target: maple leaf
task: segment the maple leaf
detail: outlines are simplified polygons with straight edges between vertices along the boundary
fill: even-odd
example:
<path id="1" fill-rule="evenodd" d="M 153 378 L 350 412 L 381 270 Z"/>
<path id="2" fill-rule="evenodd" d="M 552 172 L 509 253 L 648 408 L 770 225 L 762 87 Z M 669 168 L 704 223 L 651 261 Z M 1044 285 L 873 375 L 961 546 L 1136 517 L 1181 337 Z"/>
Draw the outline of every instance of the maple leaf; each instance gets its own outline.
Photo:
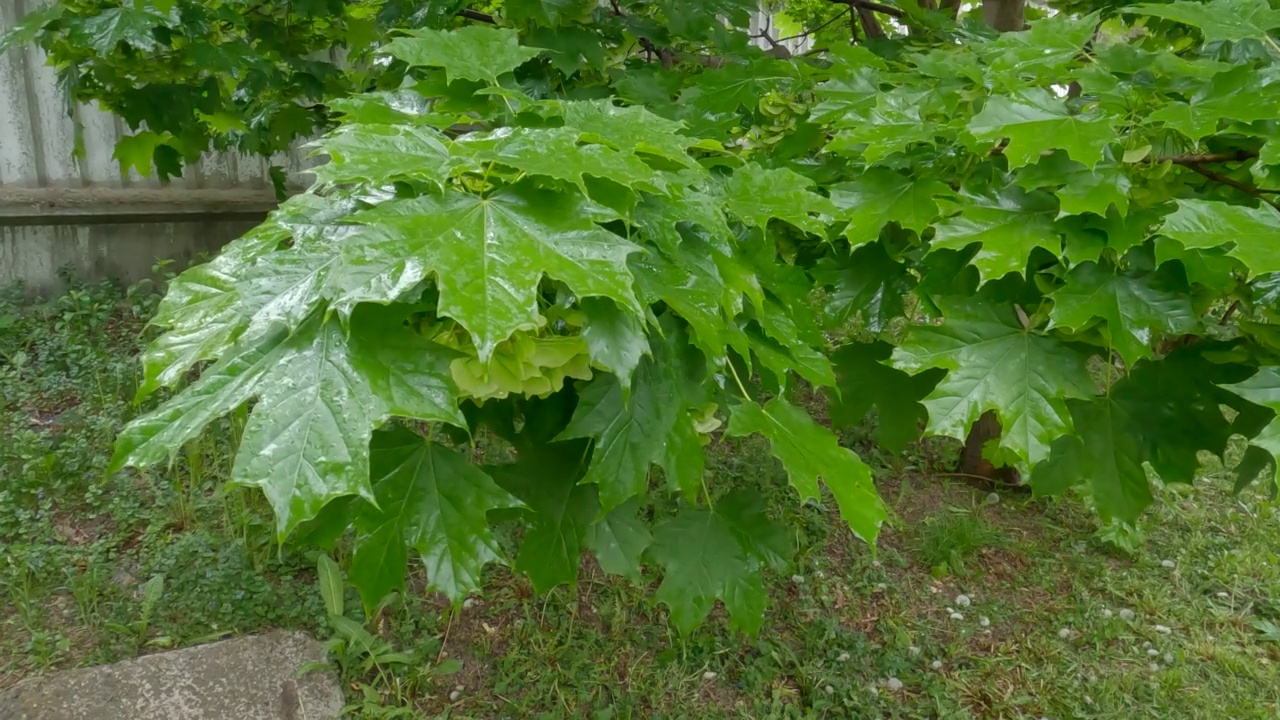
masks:
<path id="1" fill-rule="evenodd" d="M 497 86 L 500 76 L 511 71 L 540 54 L 543 50 L 520 46 L 517 33 L 514 29 L 468 26 L 453 30 L 420 29 L 408 31 L 405 36 L 392 39 L 382 50 L 411 66 L 442 67 L 449 80 L 464 80 L 487 81 Z"/>
<path id="2" fill-rule="evenodd" d="M 869 469 L 855 453 L 840 446 L 835 435 L 816 423 L 808 414 L 779 398 L 774 398 L 763 407 L 752 402 L 745 402 L 733 406 L 726 435 L 734 438 L 758 433 L 769 440 L 772 452 L 781 462 L 788 475 L 791 484 L 799 493 L 802 500 L 818 499 L 820 477 L 834 496 L 843 517 L 853 532 L 868 543 L 874 543 L 886 515 L 886 510 L 874 487 Z"/>
<path id="3" fill-rule="evenodd" d="M 1152 344 L 1163 335 L 1181 335 L 1192 331 L 1200 325 L 1191 305 L 1189 289 L 1167 265 L 1153 273 L 1149 268 L 1125 271 L 1093 262 L 1084 262 L 1073 267 L 1066 277 L 1066 284 L 1050 296 L 1055 300 L 1050 316 L 1054 325 L 1079 331 L 1096 319 L 1104 322 L 1103 335 L 1128 366 L 1143 358 L 1150 357 L 1154 351 Z"/>
<path id="4" fill-rule="evenodd" d="M 1016 186 L 1009 186 L 996 196 L 964 195 L 962 202 L 944 201 L 944 207 L 952 211 L 959 210 L 960 214 L 938 223 L 931 244 L 933 248 L 948 248 L 960 250 L 976 241 L 982 245 L 972 262 L 986 278 L 995 279 L 1008 273 L 1024 271 L 1031 251 L 1037 247 L 1043 247 L 1056 254 L 1061 249 L 1061 239 L 1052 223 L 1058 205 L 1053 196 L 1042 192 L 1026 192 Z"/>
<path id="5" fill-rule="evenodd" d="M 1231 244 L 1228 254 L 1241 260 L 1253 273 L 1280 272 L 1280 253 L 1275 253 L 1275 239 L 1280 230 L 1280 213 L 1268 206 L 1253 208 L 1214 201 L 1188 199 L 1177 201 L 1178 209 L 1166 217 L 1160 233 L 1177 241 L 1187 248 L 1210 248 Z"/>
<path id="6" fill-rule="evenodd" d="M 538 310 L 537 287 L 544 274 L 561 281 L 580 297 L 597 296 L 610 298 L 633 314 L 641 314 L 625 259 L 638 248 L 590 221 L 594 213 L 583 198 L 517 184 L 484 198 L 454 191 L 388 203 L 352 218 L 366 226 L 342 244 L 342 273 L 331 280 L 335 308 L 342 310 L 363 301 L 392 302 L 432 274 L 440 293 L 438 312 L 453 318 L 471 333 L 480 361 L 487 361 L 498 344 L 519 330 L 538 329 L 544 321 Z"/>
<path id="7" fill-rule="evenodd" d="M 829 199 L 811 191 L 814 182 L 788 169 L 765 169 L 757 165 L 749 164 L 735 172 L 725 186 L 726 206 L 730 212 L 756 226 L 766 227 L 770 218 L 778 218 L 808 232 L 825 235 L 826 225 L 824 218 L 832 216 L 838 211 Z"/>
<path id="8" fill-rule="evenodd" d="M 860 425 L 873 406 L 877 409 L 876 437 L 878 442 L 890 451 L 901 451 L 920 436 L 920 430 L 928 418 L 928 411 L 921 402 L 945 375 L 945 370 L 935 368 L 912 375 L 883 363 L 891 357 L 894 347 L 886 342 L 850 343 L 837 348 L 832 357 L 837 379 L 838 397 L 832 398 L 830 410 L 832 423 L 840 428 Z"/>
<path id="9" fill-rule="evenodd" d="M 982 111 L 969 122 L 968 129 L 977 139 L 994 141 L 1006 138 L 1010 141 L 1004 151 L 1012 169 L 1038 161 L 1043 152 L 1061 148 L 1073 159 L 1091 168 L 1101 160 L 1106 146 L 1117 139 L 1109 119 L 1102 115 L 1072 115 L 1060 100 L 1044 90 L 1032 89 L 1013 97 L 993 95 L 987 101 Z"/>
<path id="10" fill-rule="evenodd" d="M 1161 17 L 1196 27 L 1202 31 L 1206 42 L 1231 41 L 1236 42 L 1248 39 L 1258 39 L 1266 37 L 1268 31 L 1280 27 L 1280 10 L 1275 10 L 1264 0 L 1212 0 L 1208 2 L 1189 2 L 1184 0 L 1165 4 L 1144 4 L 1128 7 L 1125 12 Z"/>
<path id="11" fill-rule="evenodd" d="M 1000 445 L 1031 466 L 1047 457 L 1052 440 L 1073 430 L 1065 398 L 1090 398 L 1095 390 L 1083 356 L 1056 339 L 1022 327 L 1012 307 L 978 297 L 970 298 L 936 297 L 945 319 L 941 325 L 913 325 L 903 343 L 892 354 L 893 366 L 910 373 L 933 368 L 947 369 L 947 374 L 922 402 L 928 410 L 928 431 L 964 440 L 972 424 L 987 411 L 999 413 L 1003 429 Z"/>
<path id="12" fill-rule="evenodd" d="M 457 603 L 480 587 L 480 572 L 486 563 L 503 561 L 500 548 L 488 525 L 486 514 L 491 509 L 517 507 L 521 503 L 497 485 L 492 479 L 460 454 L 406 430 L 382 431 L 375 435 L 371 452 L 376 506 L 366 506 L 356 520 L 358 530 L 350 578 L 368 607 L 373 607 L 391 592 L 403 588 L 409 548 L 415 549 L 427 569 L 427 585 Z"/>
<path id="13" fill-rule="evenodd" d="M 830 189 L 831 200 L 840 211 L 835 217 L 849 221 L 843 233 L 854 246 L 877 240 L 883 226 L 892 221 L 908 229 L 920 232 L 930 225 L 938 215 L 938 206 L 933 197 L 948 193 L 950 188 L 938 181 L 914 179 L 895 171 L 880 167 L 872 167 L 854 182 L 834 185 Z"/>

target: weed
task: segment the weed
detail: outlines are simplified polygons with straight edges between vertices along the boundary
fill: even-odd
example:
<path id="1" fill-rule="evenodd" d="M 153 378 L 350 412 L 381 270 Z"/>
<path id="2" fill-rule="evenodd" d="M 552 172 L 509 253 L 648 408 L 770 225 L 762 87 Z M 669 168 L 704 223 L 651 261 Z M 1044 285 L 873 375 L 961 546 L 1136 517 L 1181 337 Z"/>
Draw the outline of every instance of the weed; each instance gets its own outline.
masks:
<path id="1" fill-rule="evenodd" d="M 951 574 L 964 576 L 972 569 L 966 565 L 984 548 L 1001 545 L 1004 540 L 1000 533 L 984 518 L 975 511 L 957 507 L 952 507 L 942 514 L 927 520 L 919 527 L 917 552 L 922 562 L 927 565 L 935 576 Z"/>

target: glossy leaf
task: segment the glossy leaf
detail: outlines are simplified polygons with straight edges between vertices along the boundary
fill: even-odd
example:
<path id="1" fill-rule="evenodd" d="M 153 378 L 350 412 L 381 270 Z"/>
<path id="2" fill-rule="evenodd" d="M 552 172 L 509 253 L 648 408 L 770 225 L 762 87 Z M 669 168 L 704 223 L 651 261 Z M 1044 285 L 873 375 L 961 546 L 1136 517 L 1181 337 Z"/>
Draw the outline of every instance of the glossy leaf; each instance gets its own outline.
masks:
<path id="1" fill-rule="evenodd" d="M 1153 354 L 1155 342 L 1168 335 L 1178 335 L 1190 332 L 1199 325 L 1192 307 L 1188 288 L 1167 267 L 1155 272 L 1137 270 L 1125 272 L 1092 262 L 1085 262 L 1073 267 L 1066 277 L 1066 285 L 1052 294 L 1054 304 L 1050 317 L 1054 325 L 1079 331 L 1098 319 L 1106 323 L 1101 331 L 1112 347 L 1129 366 Z"/>
<path id="2" fill-rule="evenodd" d="M 1091 168 L 1102 159 L 1104 148 L 1117 138 L 1109 120 L 1103 115 L 1072 115 L 1062 102 L 1043 89 L 1025 92 L 1016 97 L 994 95 L 988 99 L 982 111 L 969 122 L 968 129 L 979 140 L 1009 140 L 1004 152 L 1013 168 L 1036 162 L 1044 152 L 1054 149 L 1062 149 L 1073 159 Z"/>
<path id="3" fill-rule="evenodd" d="M 1280 10 L 1275 10 L 1264 0 L 1212 0 L 1208 2 L 1190 2 L 1186 0 L 1180 0 L 1167 4 L 1143 4 L 1130 7 L 1127 11 L 1165 18 L 1196 27 L 1202 31 L 1206 42 L 1233 41 L 1264 38 L 1271 29 L 1280 28 Z"/>
<path id="4" fill-rule="evenodd" d="M 1026 192 L 1015 186 L 1010 186 L 998 196 L 966 196 L 959 202 L 945 202 L 946 209 L 961 211 L 958 215 L 939 223 L 931 244 L 933 248 L 949 248 L 959 250 L 974 242 L 982 243 L 973 263 L 987 279 L 994 279 L 1011 272 L 1024 272 L 1030 252 L 1037 247 L 1045 248 L 1056 254 L 1060 250 L 1061 240 L 1052 224 L 1058 205 L 1052 196 L 1042 192 Z"/>
<path id="5" fill-rule="evenodd" d="M 607 296 L 631 312 L 639 312 L 625 258 L 637 248 L 590 221 L 587 206 L 582 198 L 517 185 L 486 198 L 454 191 L 389 203 L 355 217 L 366 227 L 346 240 L 342 248 L 344 273 L 333 280 L 338 308 L 349 308 L 362 301 L 388 302 L 396 300 L 431 275 L 440 291 L 439 312 L 455 319 L 470 332 L 482 361 L 489 359 L 497 345 L 519 330 L 534 330 L 545 322 L 537 307 L 536 287 L 544 274 L 563 282 L 580 296 Z"/>
<path id="6" fill-rule="evenodd" d="M 760 628 L 767 599 L 757 561 L 744 551 L 728 523 L 716 514 L 705 510 L 683 509 L 678 515 L 655 528 L 653 544 L 648 552 L 665 573 L 655 596 L 669 607 L 672 624 L 686 636 L 700 625 L 717 600 L 723 601 L 729 612 L 731 625 L 753 635 Z"/>
<path id="7" fill-rule="evenodd" d="M 733 438 L 757 433 L 769 440 L 772 452 L 781 462 L 789 477 L 791 484 L 799 493 L 802 500 L 816 499 L 820 496 L 819 479 L 830 489 L 840 508 L 842 516 L 856 535 L 869 543 L 874 543 L 886 515 L 886 510 L 875 489 L 869 469 L 855 453 L 840 446 L 836 437 L 818 424 L 806 413 L 780 398 L 775 398 L 762 407 L 750 401 L 734 405 L 726 434 Z"/>
<path id="8" fill-rule="evenodd" d="M 500 77 L 540 54 L 540 50 L 519 45 L 517 32 L 511 29 L 468 26 L 456 30 L 448 31 L 425 29 L 410 31 L 403 37 L 395 38 L 384 47 L 385 52 L 411 66 L 442 67 L 449 80 L 464 80 L 487 81 L 497 85 Z"/>
<path id="9" fill-rule="evenodd" d="M 921 402 L 945 374 L 944 370 L 936 368 L 912 375 L 886 364 L 893 351 L 893 346 L 886 342 L 850 343 L 837 348 L 832 357 L 837 377 L 839 396 L 831 399 L 830 411 L 832 423 L 839 428 L 859 425 L 874 406 L 877 411 L 876 440 L 889 451 L 900 452 L 919 437 L 928 416 L 927 410 Z"/>
<path id="10" fill-rule="evenodd" d="M 826 231 L 824 217 L 833 216 L 837 211 L 831 200 L 810 190 L 813 182 L 788 169 L 765 169 L 755 165 L 749 165 L 736 171 L 725 187 L 728 210 L 749 223 L 764 228 L 772 217 L 781 219 L 805 231 L 821 235 Z"/>
<path id="11" fill-rule="evenodd" d="M 930 432 L 963 440 L 974 422 L 987 411 L 996 411 L 1004 428 L 1000 443 L 1024 463 L 1034 465 L 1047 457 L 1052 440 L 1074 429 L 1065 399 L 1092 397 L 1095 391 L 1083 355 L 1051 337 L 1023 327 L 1013 307 L 979 298 L 936 298 L 945 318 L 941 325 L 913 325 L 903 343 L 893 351 L 893 365 L 911 374 L 935 367 L 949 371 L 924 400 Z"/>
<path id="12" fill-rule="evenodd" d="M 1239 259 L 1255 273 L 1280 272 L 1280 255 L 1275 248 L 1275 239 L 1280 231 L 1280 212 L 1266 206 L 1254 208 L 1204 200 L 1180 200 L 1176 211 L 1166 217 L 1160 233 L 1181 243 L 1188 248 L 1210 248 L 1234 243 L 1228 251 L 1230 255 Z"/>
<path id="13" fill-rule="evenodd" d="M 914 179 L 885 168 L 873 167 L 852 183 L 836 185 L 830 188 L 831 201 L 841 210 L 837 216 L 849 222 L 843 233 L 853 245 L 875 241 L 886 224 L 893 221 L 908 229 L 920 232 L 930 225 L 937 216 L 938 208 L 935 197 L 946 193 L 950 190 L 940 182 Z"/>
<path id="14" fill-rule="evenodd" d="M 358 532 L 350 579 L 360 592 L 366 607 L 373 607 L 389 593 L 403 588 L 409 548 L 415 551 L 426 568 L 428 586 L 456 602 L 480 588 L 480 574 L 484 564 L 501 561 L 501 550 L 489 527 L 486 514 L 491 509 L 517 507 L 520 502 L 495 484 L 493 480 L 461 455 L 404 429 L 376 433 L 373 445 L 371 467 L 377 506 L 367 506 L 357 519 Z"/>

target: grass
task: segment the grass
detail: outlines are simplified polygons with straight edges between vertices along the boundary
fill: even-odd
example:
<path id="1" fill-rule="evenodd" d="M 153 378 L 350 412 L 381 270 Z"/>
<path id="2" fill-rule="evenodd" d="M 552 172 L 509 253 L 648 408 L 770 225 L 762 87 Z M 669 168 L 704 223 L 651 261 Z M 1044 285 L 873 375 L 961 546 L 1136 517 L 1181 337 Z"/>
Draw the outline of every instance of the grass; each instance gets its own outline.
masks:
<path id="1" fill-rule="evenodd" d="M 235 425 L 229 421 L 191 447 L 168 472 L 105 474 L 113 434 L 129 417 L 153 294 L 96 285 L 33 307 L 0 298 L 0 502 L 0 688 L 31 675 L 275 628 L 298 628 L 331 639 L 355 717 L 458 718 L 1266 718 L 1280 715 L 1280 520 L 1265 497 L 1230 495 L 1231 476 L 1211 457 L 1196 488 L 1162 488 L 1140 531 L 1103 530 L 1080 499 L 1036 500 L 1010 489 L 993 502 L 990 490 L 944 476 L 954 448 L 934 441 L 892 458 L 869 446 L 865 430 L 847 434 L 846 442 L 877 463 L 878 483 L 896 518 L 875 551 L 851 539 L 829 507 L 796 504 L 762 443 L 751 440 L 714 445 L 708 468 L 719 481 L 757 486 L 792 530 L 799 550 L 794 568 L 769 579 L 771 602 L 764 629 L 756 639 L 732 633 L 720 611 L 688 639 L 675 635 L 649 589 L 606 576 L 587 558 L 578 585 L 537 597 L 526 582 L 500 567 L 489 568 L 485 594 L 457 610 L 415 590 L 388 603 L 364 624 L 368 638 L 327 619 L 315 581 L 315 556 L 301 549 L 273 545 L 270 511 L 256 493 L 225 487 Z M 360 605 L 348 592 L 348 616 Z"/>

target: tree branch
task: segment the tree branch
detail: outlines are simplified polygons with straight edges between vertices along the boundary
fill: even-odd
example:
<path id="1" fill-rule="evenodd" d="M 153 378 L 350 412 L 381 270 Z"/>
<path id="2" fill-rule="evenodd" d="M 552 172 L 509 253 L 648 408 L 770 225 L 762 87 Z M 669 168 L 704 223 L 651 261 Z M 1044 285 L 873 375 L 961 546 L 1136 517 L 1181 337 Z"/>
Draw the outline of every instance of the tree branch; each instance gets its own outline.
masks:
<path id="1" fill-rule="evenodd" d="M 464 18 L 486 23 L 491 24 L 497 24 L 495 17 L 489 14 L 468 9 L 463 9 L 458 11 L 458 15 Z"/>
<path id="2" fill-rule="evenodd" d="M 1234 188 L 1242 192 L 1258 198 L 1280 211 L 1280 202 L 1265 197 L 1266 194 L 1280 193 L 1280 191 L 1263 189 L 1252 186 L 1216 172 L 1197 164 L 1183 164 L 1183 166 L 1211 180 Z"/>
<path id="3" fill-rule="evenodd" d="M 1154 162 L 1168 161 L 1178 165 L 1189 166 L 1204 164 L 1228 162 L 1238 162 L 1257 158 L 1259 153 L 1245 150 L 1240 150 L 1228 153 L 1216 153 L 1190 154 L 1178 156 L 1152 157 L 1149 161 Z"/>
<path id="4" fill-rule="evenodd" d="M 875 11 L 897 19 L 901 19 L 906 17 L 906 13 L 898 8 L 869 0 L 829 0 L 829 2 L 848 5 L 851 8 L 861 10 Z"/>

